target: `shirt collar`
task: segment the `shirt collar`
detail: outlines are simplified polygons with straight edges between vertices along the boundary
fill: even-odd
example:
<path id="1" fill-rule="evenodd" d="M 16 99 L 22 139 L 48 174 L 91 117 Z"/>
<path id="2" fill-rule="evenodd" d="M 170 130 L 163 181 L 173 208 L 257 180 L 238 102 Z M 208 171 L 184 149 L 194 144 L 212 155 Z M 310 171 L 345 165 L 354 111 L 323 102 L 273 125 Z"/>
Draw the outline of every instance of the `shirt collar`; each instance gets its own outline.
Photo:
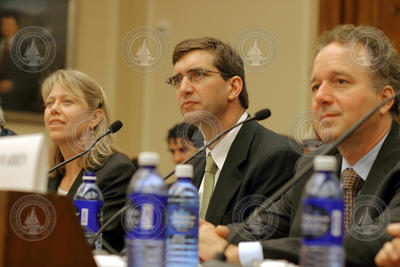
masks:
<path id="1" fill-rule="evenodd" d="M 383 143 L 386 139 L 390 130 L 386 133 L 386 134 L 374 148 L 372 149 L 357 162 L 354 166 L 350 166 L 344 157 L 342 159 L 342 163 L 341 172 L 346 169 L 348 168 L 352 168 L 365 182 L 366 180 L 374 162 L 383 144 Z"/>
<path id="2" fill-rule="evenodd" d="M 210 153 L 219 170 L 222 170 L 225 161 L 230 148 L 238 133 L 242 125 L 240 125 L 232 130 L 226 134 L 220 142 L 211 150 L 207 147 L 206 152 L 207 156 Z M 239 119 L 235 124 L 243 121 L 247 118 L 248 114 L 244 112 Z"/>

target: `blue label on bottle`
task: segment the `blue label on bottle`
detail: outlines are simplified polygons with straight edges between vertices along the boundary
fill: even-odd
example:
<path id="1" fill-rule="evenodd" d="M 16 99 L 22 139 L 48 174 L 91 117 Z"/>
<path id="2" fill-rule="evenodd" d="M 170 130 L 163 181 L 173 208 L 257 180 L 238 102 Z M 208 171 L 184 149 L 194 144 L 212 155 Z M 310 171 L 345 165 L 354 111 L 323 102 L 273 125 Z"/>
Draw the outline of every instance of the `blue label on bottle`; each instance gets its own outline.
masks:
<path id="1" fill-rule="evenodd" d="M 168 235 L 177 234 L 182 234 L 189 235 L 194 237 L 198 237 L 198 217 L 199 211 L 198 206 L 185 206 L 174 204 L 168 204 Z"/>
<path id="2" fill-rule="evenodd" d="M 131 193 L 129 197 L 131 202 L 126 213 L 127 214 L 126 219 L 129 220 L 125 222 L 128 227 L 128 238 L 147 239 L 156 239 L 161 240 L 165 238 L 165 222 L 167 197 L 153 194 Z"/>
<path id="3" fill-rule="evenodd" d="M 90 232 L 94 233 L 98 231 L 99 230 L 101 225 L 102 211 L 103 201 L 99 200 L 74 200 L 74 204 L 78 210 L 80 222 L 81 226 L 84 227 L 84 231 L 86 232 Z"/>
<path id="4" fill-rule="evenodd" d="M 304 201 L 304 208 L 302 220 L 303 240 L 303 244 L 308 245 L 342 245 L 343 237 L 343 215 L 344 205 L 342 200 L 321 198 L 306 198 Z"/>

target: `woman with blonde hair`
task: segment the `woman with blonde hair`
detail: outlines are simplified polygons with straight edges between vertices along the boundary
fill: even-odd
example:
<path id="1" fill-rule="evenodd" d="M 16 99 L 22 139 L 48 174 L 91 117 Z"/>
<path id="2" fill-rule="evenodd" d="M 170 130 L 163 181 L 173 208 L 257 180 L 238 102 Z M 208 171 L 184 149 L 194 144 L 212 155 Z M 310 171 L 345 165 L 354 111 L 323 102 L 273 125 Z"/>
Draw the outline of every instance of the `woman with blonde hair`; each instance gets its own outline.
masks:
<path id="1" fill-rule="evenodd" d="M 106 131 L 110 123 L 108 109 L 104 92 L 98 83 L 86 75 L 76 70 L 58 70 L 45 79 L 42 85 L 42 97 L 45 104 L 44 119 L 47 132 L 53 143 L 50 150 L 49 161 L 51 167 L 59 163 L 72 157 L 88 148 L 90 144 Z M 104 215 L 104 222 L 124 206 L 126 199 L 126 188 L 135 169 L 128 157 L 117 151 L 113 144 L 112 137 L 109 135 L 100 140 L 93 149 L 82 157 L 69 163 L 50 174 L 48 185 L 48 191 L 73 197 L 82 181 L 82 176 L 85 171 L 95 172 L 97 178 L 96 182 L 102 192 L 104 199 L 103 211 Z M 120 219 L 116 219 L 106 230 L 103 235 L 103 239 L 116 250 L 120 251 L 124 245 L 124 233 Z"/>

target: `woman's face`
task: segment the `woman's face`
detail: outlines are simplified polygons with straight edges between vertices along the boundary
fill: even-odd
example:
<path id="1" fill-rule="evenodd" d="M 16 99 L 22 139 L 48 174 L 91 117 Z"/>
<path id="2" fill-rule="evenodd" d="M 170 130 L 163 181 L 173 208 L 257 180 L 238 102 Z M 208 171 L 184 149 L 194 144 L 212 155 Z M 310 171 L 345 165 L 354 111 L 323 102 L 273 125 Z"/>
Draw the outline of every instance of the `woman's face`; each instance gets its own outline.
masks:
<path id="1" fill-rule="evenodd" d="M 46 128 L 50 138 L 54 142 L 58 145 L 66 144 L 70 144 L 71 146 L 78 145 L 90 131 L 90 127 L 94 120 L 86 119 L 89 113 L 87 104 L 82 94 L 82 96 L 78 98 L 70 94 L 57 84 L 56 83 L 45 100 L 45 104 L 44 119 Z M 77 148 L 70 147 L 75 150 Z"/>

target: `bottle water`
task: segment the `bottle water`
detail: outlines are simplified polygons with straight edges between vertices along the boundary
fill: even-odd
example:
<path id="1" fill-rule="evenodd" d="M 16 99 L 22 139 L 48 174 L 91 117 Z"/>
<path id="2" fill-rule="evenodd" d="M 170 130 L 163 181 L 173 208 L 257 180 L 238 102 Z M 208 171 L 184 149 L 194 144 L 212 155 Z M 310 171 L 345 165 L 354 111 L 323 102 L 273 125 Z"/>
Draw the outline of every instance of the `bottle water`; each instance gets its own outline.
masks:
<path id="1" fill-rule="evenodd" d="M 170 188 L 168 192 L 168 216 L 167 239 L 167 250 L 166 255 L 167 267 L 198 267 L 198 235 L 199 213 L 199 203 L 198 192 L 191 180 L 193 176 L 193 165 L 177 165 L 175 173 L 178 179 Z"/>
<path id="2" fill-rule="evenodd" d="M 303 203 L 304 207 L 302 221 L 303 237 L 300 261 L 300 266 L 331 267 L 343 267 L 345 257 L 343 244 L 344 230 L 344 203 L 339 181 L 335 175 L 336 167 L 336 158 L 331 156 L 317 156 L 314 160 L 314 174 L 307 183 L 303 195 Z"/>
<path id="3" fill-rule="evenodd" d="M 155 170 L 158 163 L 159 157 L 157 153 L 147 152 L 142 152 L 139 156 L 139 163 L 140 167 L 135 173 L 129 185 L 128 192 L 129 199 L 128 206 L 125 217 L 125 226 L 128 226 L 128 232 L 126 236 L 126 243 L 128 262 L 128 267 L 150 266 L 155 267 L 163 267 L 165 263 L 165 240 L 167 193 L 168 190 L 162 179 Z"/>
<path id="4" fill-rule="evenodd" d="M 74 204 L 77 210 L 79 215 L 80 223 L 84 230 L 84 234 L 89 243 L 91 244 L 93 238 L 102 225 L 103 215 L 102 207 L 104 202 L 103 197 L 101 191 L 96 184 L 96 175 L 92 172 L 85 172 L 83 178 L 83 183 L 79 187 L 74 197 Z M 95 241 L 93 245 L 95 250 L 102 250 L 102 235 L 100 235 Z"/>

